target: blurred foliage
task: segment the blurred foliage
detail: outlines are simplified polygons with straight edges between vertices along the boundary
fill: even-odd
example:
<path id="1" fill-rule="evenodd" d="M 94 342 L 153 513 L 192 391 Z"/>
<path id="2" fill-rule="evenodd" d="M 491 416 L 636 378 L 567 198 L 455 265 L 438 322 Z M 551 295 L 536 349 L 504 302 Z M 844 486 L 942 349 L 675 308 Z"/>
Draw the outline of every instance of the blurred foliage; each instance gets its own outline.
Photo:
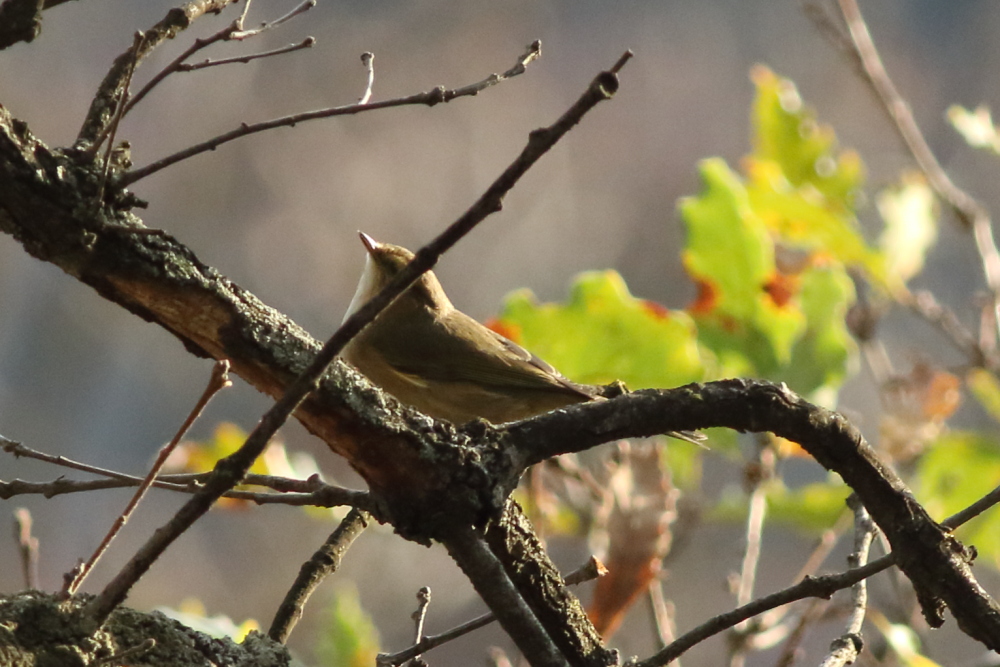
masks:
<path id="1" fill-rule="evenodd" d="M 368 667 L 375 664 L 375 659 L 379 651 L 379 637 L 378 632 L 371 618 L 362 608 L 356 588 L 349 583 L 343 583 L 338 586 L 327 611 L 327 623 L 320 637 L 316 650 L 316 657 L 318 664 L 333 665 L 340 667 Z"/>
<path id="2" fill-rule="evenodd" d="M 812 401 L 835 409 L 843 383 L 856 372 L 859 348 L 847 325 L 852 308 L 874 318 L 892 302 L 910 303 L 909 281 L 920 274 L 937 238 L 938 204 L 923 177 L 909 172 L 871 197 L 883 226 L 867 241 L 858 224 L 859 206 L 864 203 L 865 167 L 858 152 L 840 148 L 835 134 L 801 99 L 794 84 L 760 65 L 750 73 L 756 92 L 750 111 L 751 150 L 736 169 L 717 157 L 700 163 L 701 192 L 683 199 L 677 208 L 687 234 L 681 261 L 696 287 L 696 299 L 684 308 L 667 308 L 632 295 L 619 274 L 609 271 L 578 276 L 567 302 L 539 304 L 527 290 L 511 294 L 493 327 L 541 355 L 575 381 L 590 383 L 625 382 L 630 388 L 661 387 L 741 375 L 780 382 Z M 961 403 L 962 378 L 934 366 L 935 358 L 915 362 L 911 371 L 887 378 L 879 388 L 885 413 L 873 440 L 883 456 L 915 470 L 909 480 L 936 518 L 958 511 L 1000 482 L 1000 450 L 994 437 L 970 433 L 948 433 L 946 422 Z M 848 489 L 837 479 L 790 489 L 778 480 L 768 485 L 769 519 L 815 533 L 828 528 L 843 512 Z M 970 112 L 955 108 L 949 117 L 972 145 L 996 148 L 997 136 L 987 109 Z M 702 450 L 674 443 L 665 461 L 677 467 L 672 482 L 690 491 L 700 486 Z M 988 371 L 975 370 L 964 381 L 989 415 L 1000 422 L 1000 382 Z M 990 560 L 1000 560 L 1000 529 L 990 512 L 962 533 Z M 718 519 L 743 519 L 746 499 L 728 496 L 706 515 Z M 732 454 L 732 435 L 712 436 L 712 451 Z M 801 454 L 796 446 L 774 441 L 780 459 Z M 875 332 L 858 325 L 863 342 Z M 859 283 L 868 297 L 858 302 Z"/>
<path id="3" fill-rule="evenodd" d="M 211 471 L 218 460 L 232 454 L 246 441 L 248 433 L 237 425 L 229 422 L 220 422 L 216 427 L 211 437 L 205 440 L 186 440 L 181 442 L 169 456 L 164 468 L 165 473 L 201 473 Z M 250 474 L 265 475 L 304 480 L 316 475 L 323 478 L 314 456 L 304 452 L 289 452 L 282 441 L 277 436 L 269 444 L 261 456 L 256 459 L 249 471 Z M 304 511 L 314 517 L 328 519 L 332 516 L 338 519 L 343 518 L 345 508 L 327 508 L 304 506 Z M 227 509 L 242 509 L 252 501 L 223 497 L 217 501 L 216 506 Z M 260 487 L 241 483 L 235 489 L 249 491 L 263 491 Z"/>
<path id="4" fill-rule="evenodd" d="M 260 625 L 255 619 L 248 619 L 237 625 L 230 617 L 221 614 L 209 616 L 204 604 L 200 600 L 193 598 L 189 598 L 182 601 L 178 608 L 158 607 L 157 610 L 169 617 L 191 628 L 216 638 L 228 637 L 237 642 L 242 642 L 251 631 L 260 631 Z"/>
<path id="5" fill-rule="evenodd" d="M 943 434 L 919 461 L 914 481 L 914 491 L 917 498 L 934 517 L 943 519 L 971 505 L 1000 484 L 1000 448 L 995 437 L 967 431 L 955 431 Z M 967 523 L 956 531 L 960 539 L 976 547 L 981 560 L 985 558 L 1000 568 L 1000 524 L 995 512 L 987 512 Z"/>
<path id="6" fill-rule="evenodd" d="M 990 108 L 983 106 L 978 106 L 973 112 L 963 107 L 956 105 L 949 108 L 947 116 L 952 125 L 962 136 L 970 146 L 987 150 L 1000 155 L 1000 137 L 992 120 Z"/>

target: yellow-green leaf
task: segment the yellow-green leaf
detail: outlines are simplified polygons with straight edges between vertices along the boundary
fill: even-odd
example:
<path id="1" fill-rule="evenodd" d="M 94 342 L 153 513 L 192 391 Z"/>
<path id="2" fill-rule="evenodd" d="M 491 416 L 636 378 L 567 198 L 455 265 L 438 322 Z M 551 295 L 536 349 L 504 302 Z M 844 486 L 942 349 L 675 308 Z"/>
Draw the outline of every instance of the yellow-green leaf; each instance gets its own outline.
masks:
<path id="1" fill-rule="evenodd" d="M 773 243 L 762 221 L 752 208 L 747 192 L 739 178 L 721 159 L 709 159 L 699 165 L 705 188 L 700 195 L 683 199 L 680 203 L 680 213 L 686 225 L 687 239 L 683 257 L 685 268 L 699 287 L 699 298 L 690 309 L 698 323 L 701 339 L 718 356 L 723 374 L 742 374 L 748 372 L 766 375 L 790 360 L 793 342 L 806 325 L 800 311 L 784 302 L 776 301 L 767 289 L 779 278 L 775 265 Z"/>
<path id="2" fill-rule="evenodd" d="M 496 328 L 553 365 L 573 381 L 590 384 L 604 384 L 620 379 L 632 389 L 675 386 L 703 379 L 703 360 L 697 343 L 696 330 L 689 315 L 681 311 L 673 311 L 631 295 L 620 275 L 612 271 L 584 273 L 575 280 L 568 303 L 562 304 L 539 304 L 529 290 L 521 290 L 508 296 Z"/>

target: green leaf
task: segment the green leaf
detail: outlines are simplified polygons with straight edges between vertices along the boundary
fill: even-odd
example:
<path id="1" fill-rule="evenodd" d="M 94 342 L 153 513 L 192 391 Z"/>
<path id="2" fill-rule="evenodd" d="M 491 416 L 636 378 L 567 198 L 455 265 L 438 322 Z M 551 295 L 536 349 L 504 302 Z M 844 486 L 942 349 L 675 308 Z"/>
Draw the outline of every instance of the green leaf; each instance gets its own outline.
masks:
<path id="1" fill-rule="evenodd" d="M 756 66 L 751 75 L 757 89 L 752 118 L 753 134 L 753 151 L 744 161 L 748 191 L 754 210 L 781 244 L 821 255 L 831 255 L 845 265 L 863 267 L 880 285 L 886 281 L 884 258 L 866 243 L 858 229 L 854 211 L 856 194 L 864 183 L 864 167 L 856 152 L 839 149 L 833 129 L 818 122 L 813 111 L 803 104 L 793 82 L 777 76 L 764 66 Z"/>
<path id="2" fill-rule="evenodd" d="M 1000 445 L 996 438 L 973 432 L 955 431 L 940 437 L 930 451 L 920 460 L 914 484 L 915 494 L 931 515 L 940 520 L 970 505 L 1000 484 Z M 993 508 L 957 530 L 962 540 L 977 547 L 980 557 L 990 558 L 996 566 L 1000 566 L 1000 512 Z"/>
<path id="3" fill-rule="evenodd" d="M 680 211 L 687 228 L 687 242 L 683 258 L 687 271 L 699 286 L 699 300 L 690 308 L 698 323 L 701 339 L 719 358 L 723 376 L 755 372 L 760 375 L 768 375 L 790 360 L 793 343 L 806 324 L 799 310 L 780 306 L 766 290 L 776 275 L 773 244 L 762 221 L 753 210 L 746 191 L 738 176 L 720 159 L 710 159 L 701 163 L 700 170 L 705 186 L 701 195 L 680 200 Z"/>
<path id="4" fill-rule="evenodd" d="M 795 344 L 790 362 L 782 371 L 781 379 L 790 386 L 810 396 L 813 401 L 832 409 L 836 406 L 837 392 L 850 372 L 855 368 L 856 345 L 846 326 L 846 311 L 856 298 L 853 282 L 842 268 L 818 267 L 804 272 L 801 284 L 801 307 L 807 323 L 806 329 Z"/>
<path id="5" fill-rule="evenodd" d="M 651 302 L 632 297 L 619 273 L 611 271 L 584 273 L 575 280 L 568 303 L 562 304 L 539 304 L 529 290 L 521 290 L 508 296 L 496 328 L 553 365 L 574 381 L 591 384 L 604 384 L 620 379 L 632 389 L 675 386 L 703 379 L 704 374 L 702 357 L 692 319 L 683 311 L 672 311 Z"/>
<path id="6" fill-rule="evenodd" d="M 837 390 L 848 372 L 856 349 L 843 321 L 846 311 L 855 298 L 853 285 L 842 262 L 807 256 L 800 266 L 779 270 L 774 242 L 758 210 L 762 203 L 753 201 L 741 181 L 721 160 L 711 159 L 700 165 L 705 187 L 700 195 L 682 200 L 679 208 L 688 232 L 683 264 L 699 287 L 699 298 L 690 309 L 699 327 L 699 340 L 717 356 L 720 375 L 748 375 L 787 382 L 792 389 L 826 405 L 834 405 Z"/>
<path id="7" fill-rule="evenodd" d="M 338 587 L 327 611 L 328 621 L 325 629 L 319 639 L 316 651 L 318 661 L 324 664 L 352 667 L 366 667 L 375 664 L 375 659 L 379 651 L 379 638 L 377 630 L 370 617 L 362 609 L 356 588 L 351 583 L 343 583 Z"/>
<path id="8" fill-rule="evenodd" d="M 763 164 L 772 163 L 771 173 L 780 173 L 792 189 L 814 190 L 819 199 L 835 213 L 853 212 L 855 196 L 864 181 L 864 165 L 855 151 L 837 151 L 837 140 L 832 128 L 817 121 L 813 110 L 805 106 L 793 82 L 778 76 L 765 66 L 757 65 L 751 72 L 751 78 L 757 90 L 751 120 L 753 130 L 751 162 Z M 755 169 L 752 165 L 747 171 L 754 174 Z"/>

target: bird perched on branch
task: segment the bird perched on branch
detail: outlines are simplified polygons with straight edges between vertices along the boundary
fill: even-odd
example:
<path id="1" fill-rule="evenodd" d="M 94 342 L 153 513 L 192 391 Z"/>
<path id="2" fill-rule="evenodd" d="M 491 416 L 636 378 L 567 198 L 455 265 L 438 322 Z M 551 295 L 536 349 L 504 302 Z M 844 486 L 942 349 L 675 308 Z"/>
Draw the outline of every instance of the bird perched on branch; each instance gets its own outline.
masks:
<path id="1" fill-rule="evenodd" d="M 341 356 L 389 394 L 431 416 L 460 424 L 479 418 L 498 424 L 524 419 L 576 403 L 602 399 L 597 388 L 573 383 L 544 361 L 453 307 L 433 272 L 428 271 L 346 346 Z M 380 243 L 366 234 L 359 233 L 368 254 L 365 267 L 345 319 L 362 307 L 414 258 L 413 252 L 398 246 Z M 692 434 L 670 434 L 690 441 Z"/>

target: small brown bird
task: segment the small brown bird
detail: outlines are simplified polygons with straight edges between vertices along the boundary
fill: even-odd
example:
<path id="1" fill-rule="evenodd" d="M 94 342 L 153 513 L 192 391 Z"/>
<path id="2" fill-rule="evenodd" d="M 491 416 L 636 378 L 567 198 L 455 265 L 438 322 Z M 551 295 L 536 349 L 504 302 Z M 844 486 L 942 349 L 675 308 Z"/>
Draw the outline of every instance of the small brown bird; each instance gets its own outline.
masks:
<path id="1" fill-rule="evenodd" d="M 572 404 L 599 399 L 596 389 L 573 383 L 548 364 L 516 344 L 456 309 L 446 295 L 433 272 L 428 271 L 345 347 L 342 357 L 383 389 L 402 401 L 433 417 L 460 424 L 481 418 L 497 424 L 524 419 Z M 356 292 L 344 318 L 355 312 L 391 280 L 415 256 L 408 250 L 398 246 L 380 243 L 364 233 L 359 234 L 369 254 Z M 692 441 L 691 433 L 671 433 L 677 437 Z"/>

